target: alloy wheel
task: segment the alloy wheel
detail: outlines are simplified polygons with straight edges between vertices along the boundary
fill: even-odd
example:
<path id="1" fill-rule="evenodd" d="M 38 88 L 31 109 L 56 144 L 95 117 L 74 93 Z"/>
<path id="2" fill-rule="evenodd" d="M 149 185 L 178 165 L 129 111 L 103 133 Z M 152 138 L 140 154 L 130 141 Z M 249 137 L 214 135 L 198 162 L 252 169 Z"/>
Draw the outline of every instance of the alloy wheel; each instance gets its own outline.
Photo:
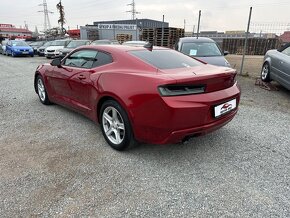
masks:
<path id="1" fill-rule="evenodd" d="M 266 63 L 263 67 L 261 75 L 262 80 L 266 80 L 268 76 L 269 71 L 269 67 Z"/>
<path id="2" fill-rule="evenodd" d="M 116 108 L 110 106 L 106 108 L 105 109 L 102 115 L 102 123 L 104 131 L 107 137 L 111 143 L 118 145 L 122 143 L 125 137 L 125 125 L 123 119 L 121 115 Z"/>
<path id="3" fill-rule="evenodd" d="M 39 97 L 42 102 L 44 102 L 46 97 L 45 88 L 42 80 L 39 78 L 37 82 L 38 92 Z"/>

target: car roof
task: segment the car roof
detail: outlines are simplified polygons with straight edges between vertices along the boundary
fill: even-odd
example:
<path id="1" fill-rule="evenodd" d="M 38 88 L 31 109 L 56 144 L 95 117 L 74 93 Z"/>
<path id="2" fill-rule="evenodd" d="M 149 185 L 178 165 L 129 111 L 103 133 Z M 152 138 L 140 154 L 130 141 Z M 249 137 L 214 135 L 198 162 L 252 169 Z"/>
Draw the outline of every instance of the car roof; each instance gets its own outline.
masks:
<path id="1" fill-rule="evenodd" d="M 58 40 L 52 40 L 55 41 L 73 41 L 70 39 L 60 39 Z"/>
<path id="2" fill-rule="evenodd" d="M 182 37 L 184 38 L 180 38 L 180 42 L 203 42 L 201 43 L 208 42 L 216 42 L 210 38 L 204 37 L 197 37 L 199 38 L 195 37 Z"/>
<path id="3" fill-rule="evenodd" d="M 92 42 L 104 42 L 102 41 L 106 42 L 110 42 L 115 40 L 105 39 L 101 39 L 103 40 L 95 40 Z M 117 41 L 116 39 L 115 41 Z"/>
<path id="4" fill-rule="evenodd" d="M 113 52 L 111 53 L 117 52 L 117 53 L 121 51 L 122 52 L 132 51 L 141 50 L 148 50 L 147 48 L 141 47 L 137 47 L 122 45 L 114 45 L 108 44 L 110 45 L 105 44 L 107 45 L 88 45 L 79 47 L 79 49 L 86 48 L 97 49 L 109 52 L 109 53 Z M 169 48 L 159 47 L 154 45 L 153 50 L 170 50 Z"/>
<path id="5" fill-rule="evenodd" d="M 27 44 L 27 41 L 21 40 L 11 40 L 9 41 L 16 42 L 14 41 L 18 42 L 21 41 L 22 42 L 26 42 Z M 34 41 L 29 41 L 32 42 Z"/>
<path id="6" fill-rule="evenodd" d="M 77 41 L 80 42 L 90 42 L 90 40 L 82 40 L 76 39 L 78 40 L 71 40 L 70 43 L 73 42 Z"/>

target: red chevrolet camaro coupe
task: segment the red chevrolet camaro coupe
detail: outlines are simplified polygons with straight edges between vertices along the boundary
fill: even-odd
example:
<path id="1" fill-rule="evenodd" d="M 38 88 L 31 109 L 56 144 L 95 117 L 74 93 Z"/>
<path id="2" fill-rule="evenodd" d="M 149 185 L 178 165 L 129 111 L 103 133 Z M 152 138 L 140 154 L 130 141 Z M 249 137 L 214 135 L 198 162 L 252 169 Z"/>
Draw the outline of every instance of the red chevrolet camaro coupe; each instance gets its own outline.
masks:
<path id="1" fill-rule="evenodd" d="M 159 47 L 148 48 L 117 45 L 98 45 L 94 46 L 84 46 L 76 49 L 63 59 L 55 59 L 49 64 L 40 65 L 35 72 L 34 84 L 35 90 L 43 104 L 56 103 L 72 109 L 81 113 L 100 124 L 103 135 L 109 145 L 118 150 L 124 150 L 135 142 L 139 142 L 159 144 L 176 143 L 195 135 L 201 135 L 216 130 L 232 120 L 237 112 L 240 98 L 240 91 L 235 78 L 237 73 L 233 69 L 206 64 L 173 50 Z"/>

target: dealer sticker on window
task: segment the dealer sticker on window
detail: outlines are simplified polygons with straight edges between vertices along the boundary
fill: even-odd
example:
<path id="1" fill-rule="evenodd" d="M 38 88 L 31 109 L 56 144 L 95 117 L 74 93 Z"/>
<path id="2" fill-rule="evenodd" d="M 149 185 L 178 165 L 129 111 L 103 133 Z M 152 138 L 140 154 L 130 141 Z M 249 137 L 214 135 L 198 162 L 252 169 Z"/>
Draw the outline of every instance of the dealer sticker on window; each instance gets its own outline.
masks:
<path id="1" fill-rule="evenodd" d="M 216 106 L 215 107 L 214 109 L 215 117 L 218 117 L 236 108 L 236 99 L 234 99 L 232 100 Z"/>

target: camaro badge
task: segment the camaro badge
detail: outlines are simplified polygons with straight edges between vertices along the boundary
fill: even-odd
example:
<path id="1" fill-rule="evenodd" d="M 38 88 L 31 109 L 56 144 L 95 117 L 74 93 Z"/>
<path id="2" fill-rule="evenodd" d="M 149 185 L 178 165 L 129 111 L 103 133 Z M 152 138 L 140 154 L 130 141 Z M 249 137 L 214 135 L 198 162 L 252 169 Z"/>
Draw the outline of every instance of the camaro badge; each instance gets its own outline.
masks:
<path id="1" fill-rule="evenodd" d="M 223 114 L 231 110 L 232 108 L 232 104 L 226 103 L 221 107 L 220 115 L 221 114 Z"/>

